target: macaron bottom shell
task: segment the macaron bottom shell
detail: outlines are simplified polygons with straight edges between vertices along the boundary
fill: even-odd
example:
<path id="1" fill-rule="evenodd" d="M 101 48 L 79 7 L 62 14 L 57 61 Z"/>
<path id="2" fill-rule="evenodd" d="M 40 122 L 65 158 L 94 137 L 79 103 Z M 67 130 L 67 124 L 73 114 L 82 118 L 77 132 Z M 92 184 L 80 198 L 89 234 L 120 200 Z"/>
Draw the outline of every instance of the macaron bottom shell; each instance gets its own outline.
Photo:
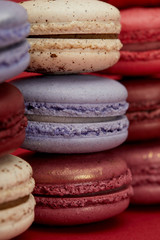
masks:
<path id="1" fill-rule="evenodd" d="M 129 203 L 129 199 L 126 199 L 120 202 L 107 205 L 103 205 L 91 206 L 82 208 L 56 209 L 50 209 L 46 208 L 36 207 L 35 212 L 35 222 L 38 223 L 52 225 L 72 225 L 85 224 L 93 222 L 102 221 L 106 219 L 114 216 L 121 213 L 122 212 L 128 207 Z"/>
<path id="2" fill-rule="evenodd" d="M 10 47 L 3 50 L 2 50 L 1 54 L 0 63 L 0 82 L 2 82 L 11 78 L 17 75 L 25 70 L 29 64 L 30 60 L 30 56 L 28 52 L 29 48 L 29 45 L 27 41 L 23 41 L 23 42 L 13 45 Z"/>
<path id="3" fill-rule="evenodd" d="M 99 71 L 105 68 L 108 68 L 115 64 L 119 59 L 120 56 L 119 49 L 121 45 L 119 40 L 113 40 L 108 43 L 108 40 L 105 48 L 105 40 L 94 40 L 86 44 L 87 40 L 79 39 L 83 42 L 78 44 L 76 42 L 72 44 L 73 39 L 64 39 L 68 42 L 63 44 L 65 46 L 60 46 L 56 50 L 56 46 L 62 39 L 57 40 L 57 44 L 51 41 L 51 43 L 47 41 L 43 43 L 38 39 L 36 39 L 36 44 L 33 40 L 29 39 L 31 46 L 30 54 L 31 58 L 30 64 L 27 71 L 47 73 L 64 74 L 84 72 L 88 72 Z M 73 46 L 76 44 L 78 46 Z"/>
<path id="4" fill-rule="evenodd" d="M 88 123 L 80 123 L 82 124 L 76 123 L 72 124 L 56 123 L 39 122 L 29 121 L 28 126 L 26 130 L 26 137 L 22 147 L 27 149 L 41 152 L 56 153 L 85 153 L 101 151 L 113 148 L 119 145 L 125 141 L 128 135 L 128 121 L 125 116 L 121 117 L 121 118 L 106 122 Z"/>
<path id="5" fill-rule="evenodd" d="M 144 205 L 153 204 L 159 204 L 160 202 L 160 185 L 157 183 L 149 183 L 145 185 L 134 186 L 134 194 L 131 199 L 131 203 L 136 204 Z"/>
<path id="6" fill-rule="evenodd" d="M 34 219 L 34 211 L 35 201 L 33 196 L 31 194 L 28 199 L 28 200 L 23 203 L 13 207 L 1 210 L 0 208 L 0 240 L 7 240 L 13 238 L 17 236 L 29 228 L 32 223 L 33 223 Z"/>

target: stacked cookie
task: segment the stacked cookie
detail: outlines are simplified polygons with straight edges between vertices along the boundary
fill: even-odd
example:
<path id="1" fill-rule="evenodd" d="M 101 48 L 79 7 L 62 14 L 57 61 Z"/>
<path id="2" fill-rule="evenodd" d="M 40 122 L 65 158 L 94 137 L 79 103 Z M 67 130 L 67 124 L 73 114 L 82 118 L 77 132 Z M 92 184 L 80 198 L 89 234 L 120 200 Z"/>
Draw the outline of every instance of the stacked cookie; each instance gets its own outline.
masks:
<path id="1" fill-rule="evenodd" d="M 128 101 L 130 105 L 127 113 L 130 123 L 128 140 L 130 143 L 126 144 L 120 149 L 117 150 L 119 154 L 125 158 L 132 170 L 133 174 L 133 185 L 135 192 L 132 202 L 142 204 L 151 204 L 160 202 L 159 193 L 160 189 L 159 174 L 160 159 L 159 161 L 160 141 L 160 86 L 158 74 L 160 73 L 160 43 L 159 45 L 160 35 L 159 33 L 160 29 L 160 9 L 158 5 L 153 8 L 130 8 L 121 10 L 122 31 L 120 37 L 124 45 L 121 52 L 121 57 L 119 63 L 112 67 L 108 72 L 120 75 L 122 78 L 121 82 L 125 85 L 128 91 Z"/>
<path id="2" fill-rule="evenodd" d="M 130 187 L 131 175 L 129 170 L 124 162 L 108 152 L 94 154 L 93 152 L 108 150 L 121 144 L 127 137 L 128 121 L 125 115 L 128 105 L 126 101 L 127 91 L 123 85 L 113 80 L 89 75 L 81 75 L 80 73 L 100 70 L 115 64 L 119 58 L 119 51 L 121 44 L 117 35 L 120 31 L 119 12 L 115 7 L 97 0 L 79 0 L 43 1 L 25 1 L 22 5 L 27 9 L 31 26 L 29 41 L 31 45 L 31 60 L 28 70 L 43 73 L 53 74 L 16 80 L 13 84 L 18 87 L 23 94 L 25 99 L 26 115 L 29 121 L 26 131 L 26 138 L 23 145 L 27 149 L 40 152 L 46 152 L 46 154 L 31 153 L 22 156 L 33 165 L 36 186 L 34 191 L 37 203 L 36 210 L 36 222 L 50 224 L 66 225 L 87 223 L 102 220 L 120 213 L 128 206 L 129 198 L 132 193 L 132 188 Z"/>
<path id="3" fill-rule="evenodd" d="M 28 163 L 17 157 L 10 155 L 9 154 L 23 143 L 25 136 L 25 128 L 27 124 L 27 120 L 24 114 L 24 100 L 20 91 L 14 86 L 8 83 L 3 82 L 25 70 L 29 62 L 29 54 L 28 52 L 29 46 L 25 38 L 29 32 L 29 24 L 27 21 L 27 14 L 24 8 L 17 4 L 7 1 L 1 1 L 0 7 L 0 239 L 9 239 L 14 237 L 26 230 L 32 223 L 34 219 L 34 210 L 35 202 L 31 193 L 34 187 L 34 181 L 32 177 L 32 169 Z"/>

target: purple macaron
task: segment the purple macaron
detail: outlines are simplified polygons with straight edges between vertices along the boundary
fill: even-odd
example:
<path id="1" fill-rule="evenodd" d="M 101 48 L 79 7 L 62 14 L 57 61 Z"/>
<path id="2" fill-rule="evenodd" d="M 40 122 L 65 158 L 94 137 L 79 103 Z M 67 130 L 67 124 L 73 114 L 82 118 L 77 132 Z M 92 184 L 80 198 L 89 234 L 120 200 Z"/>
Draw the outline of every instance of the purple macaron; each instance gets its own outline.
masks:
<path id="1" fill-rule="evenodd" d="M 131 173 L 123 159 L 110 153 L 110 151 L 103 152 L 90 154 L 73 154 L 69 155 L 57 154 L 42 154 L 30 152 L 23 153 L 21 157 L 30 163 L 33 169 L 33 176 L 35 180 L 35 188 L 33 193 L 36 199 L 35 220 L 38 223 L 53 225 L 72 225 L 88 223 L 99 221 L 112 217 L 124 211 L 128 206 L 130 197 L 133 193 L 131 185 Z"/>
<path id="2" fill-rule="evenodd" d="M 32 150 L 51 153 L 51 152 L 60 153 L 81 153 L 102 151 L 116 147 L 126 140 L 128 132 L 128 121 L 125 115 L 128 105 L 126 101 L 127 95 L 127 90 L 123 85 L 116 81 L 106 78 L 89 75 L 63 75 L 61 76 L 38 76 L 14 81 L 14 85 L 19 88 L 24 96 L 25 102 L 25 113 L 29 121 L 26 131 L 26 138 L 23 147 Z"/>
<path id="3" fill-rule="evenodd" d="M 28 18 L 26 10 L 23 7 L 16 3 L 9 1 L 2 1 L 4 0 L 0 1 L 0 82 L 2 82 L 17 75 L 22 72 L 26 69 L 29 63 L 30 59 L 28 51 L 29 49 L 29 45 L 25 38 L 29 34 L 30 28 L 30 26 L 28 22 Z"/>

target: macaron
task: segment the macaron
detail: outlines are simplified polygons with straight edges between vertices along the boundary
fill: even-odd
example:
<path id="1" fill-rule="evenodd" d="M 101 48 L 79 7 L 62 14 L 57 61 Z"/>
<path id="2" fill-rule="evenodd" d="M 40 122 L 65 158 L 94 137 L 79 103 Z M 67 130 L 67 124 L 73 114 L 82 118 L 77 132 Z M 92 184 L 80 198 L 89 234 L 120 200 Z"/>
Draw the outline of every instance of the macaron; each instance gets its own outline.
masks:
<path id="1" fill-rule="evenodd" d="M 25 7 L 28 12 L 31 29 L 29 39 L 31 46 L 30 52 L 31 58 L 30 64 L 28 70 L 33 72 L 66 74 L 67 73 L 91 72 L 107 68 L 115 64 L 119 59 L 119 51 L 122 46 L 118 38 L 121 26 L 120 25 L 120 15 L 119 10 L 114 7 L 113 6 L 103 2 L 95 0 L 69 0 L 71 1 L 63 0 L 59 1 L 59 0 L 52 1 L 52 0 L 41 0 L 37 1 L 27 1 L 22 3 L 22 6 Z"/>
<path id="2" fill-rule="evenodd" d="M 133 79 L 125 78 L 127 79 L 122 79 L 121 83 L 125 86 L 128 92 L 128 96 L 127 100 L 129 103 L 129 108 L 127 114 L 130 123 L 129 128 L 128 140 L 132 141 L 139 140 L 144 140 L 160 138 L 160 81 L 159 77 L 155 78 L 148 77 L 140 78 L 136 77 L 138 78 L 131 78 Z"/>
<path id="3" fill-rule="evenodd" d="M 139 0 L 141 1 L 137 0 L 118 0 L 120 1 L 114 0 L 103 0 L 101 1 L 108 2 L 110 4 L 111 4 L 119 8 L 126 8 L 135 6 L 150 7 L 156 7 L 160 6 L 160 1 L 158 0 Z"/>
<path id="4" fill-rule="evenodd" d="M 10 1 L 6 1 L 2 0 L 0 3 L 1 6 L 0 11 L 0 82 L 2 82 L 17 75 L 22 72 L 26 69 L 29 63 L 30 59 L 28 51 L 29 49 L 29 45 L 27 41 L 26 42 L 26 37 L 29 33 L 30 29 L 30 26 L 28 22 L 27 12 L 26 11 L 23 7 L 16 3 Z"/>
<path id="5" fill-rule="evenodd" d="M 11 152 L 17 148 L 23 143 L 25 136 L 25 128 L 27 124 L 27 119 L 24 115 L 24 100 L 23 96 L 19 90 L 14 86 L 8 83 L 1 83 L 0 86 L 0 156 Z"/>
<path id="6" fill-rule="evenodd" d="M 160 202 L 160 179 L 159 175 L 160 163 L 160 140 L 154 141 L 156 140 L 152 141 L 146 141 L 130 143 L 126 143 L 116 149 L 114 149 L 114 153 L 116 154 L 127 162 L 128 166 L 131 170 L 133 178 L 132 184 L 134 192 L 134 194 L 131 199 L 131 202 L 135 204 L 159 204 Z"/>
<path id="7" fill-rule="evenodd" d="M 32 170 L 29 164 L 20 158 L 12 155 L 6 155 L 0 158 L 0 240 L 5 240 L 10 239 L 20 234 L 26 230 L 32 223 L 34 219 L 34 212 L 35 202 L 34 198 L 31 194 L 35 185 L 32 176 Z"/>
<path id="8" fill-rule="evenodd" d="M 89 75 L 60 75 L 56 76 L 40 76 L 21 79 L 12 82 L 23 94 L 25 102 L 25 113 L 29 121 L 26 130 L 26 137 L 22 146 L 27 149 L 36 151 L 52 153 L 81 153 L 103 151 L 118 146 L 126 140 L 128 133 L 128 120 L 125 115 L 128 105 L 126 101 L 127 95 L 127 91 L 125 87 L 117 81 L 101 77 Z"/>
<path id="9" fill-rule="evenodd" d="M 125 210 L 128 206 L 130 197 L 132 194 L 131 180 L 132 180 L 130 171 L 125 163 L 122 159 L 111 154 L 108 151 L 94 154 L 75 154 L 70 155 L 52 154 L 47 154 L 28 152 L 21 155 L 24 159 L 30 163 L 33 169 L 33 176 L 35 180 L 35 188 L 33 193 L 36 199 L 35 218 L 35 222 L 43 224 L 54 225 L 74 225 L 94 222 L 103 220 L 109 218 L 118 214 Z"/>
<path id="10" fill-rule="evenodd" d="M 129 76 L 153 75 L 154 74 L 160 73 L 160 27 L 159 29 L 160 23 L 160 8 L 130 8 L 121 10 L 121 19 L 122 29 L 121 33 L 119 37 L 123 44 L 123 48 L 121 50 L 121 54 L 120 61 L 114 66 L 106 71 L 111 74 L 115 74 Z"/>

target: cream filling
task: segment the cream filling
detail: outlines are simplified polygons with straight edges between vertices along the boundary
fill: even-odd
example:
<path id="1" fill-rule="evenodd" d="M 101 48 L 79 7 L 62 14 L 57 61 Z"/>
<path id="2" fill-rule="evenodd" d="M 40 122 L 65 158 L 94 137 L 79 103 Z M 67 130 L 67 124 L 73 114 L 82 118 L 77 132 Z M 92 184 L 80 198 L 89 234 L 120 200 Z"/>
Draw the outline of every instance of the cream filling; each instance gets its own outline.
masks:
<path id="1" fill-rule="evenodd" d="M 5 227 L 7 223 L 8 224 L 10 223 L 14 224 L 19 221 L 34 213 L 35 201 L 34 197 L 31 194 L 24 197 L 12 202 L 8 202 L 4 204 L 0 205 L 0 234 L 1 232 L 1 228 L 2 226 Z"/>
<path id="2" fill-rule="evenodd" d="M 92 117 L 93 118 L 85 117 L 60 117 L 52 116 L 30 115 L 26 115 L 29 121 L 41 122 L 58 123 L 89 123 L 106 122 L 118 120 L 122 118 L 122 116 L 114 117 L 98 117 L 100 118 Z"/>

